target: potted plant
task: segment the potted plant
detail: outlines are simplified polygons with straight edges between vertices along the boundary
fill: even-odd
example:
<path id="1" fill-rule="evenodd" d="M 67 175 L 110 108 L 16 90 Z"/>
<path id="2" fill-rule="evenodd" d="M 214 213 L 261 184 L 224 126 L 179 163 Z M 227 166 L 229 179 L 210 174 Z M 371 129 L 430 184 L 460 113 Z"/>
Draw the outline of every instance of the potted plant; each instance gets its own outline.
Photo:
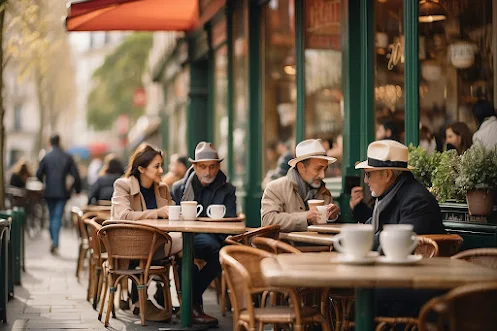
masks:
<path id="1" fill-rule="evenodd" d="M 486 216 L 492 212 L 495 196 L 495 190 L 497 187 L 497 148 L 488 151 L 481 143 L 476 143 L 469 148 L 464 154 L 460 156 L 460 161 L 457 168 L 458 176 L 456 179 L 456 184 L 459 189 L 466 194 L 469 211 L 471 215 Z"/>
<path id="2" fill-rule="evenodd" d="M 412 172 L 416 179 L 423 183 L 426 188 L 431 188 L 432 184 L 432 177 L 434 170 L 438 164 L 440 159 L 440 153 L 436 152 L 430 155 L 424 148 L 419 146 L 415 147 L 411 144 L 409 147 L 409 165 L 413 166 L 414 168 Z"/>
<path id="3" fill-rule="evenodd" d="M 432 173 L 432 187 L 431 191 L 440 203 L 446 202 L 448 200 L 454 200 L 458 202 L 463 202 L 466 200 L 465 196 L 457 187 L 455 183 L 458 176 L 458 172 L 459 156 L 456 150 L 448 150 L 440 154 L 439 161 Z"/>

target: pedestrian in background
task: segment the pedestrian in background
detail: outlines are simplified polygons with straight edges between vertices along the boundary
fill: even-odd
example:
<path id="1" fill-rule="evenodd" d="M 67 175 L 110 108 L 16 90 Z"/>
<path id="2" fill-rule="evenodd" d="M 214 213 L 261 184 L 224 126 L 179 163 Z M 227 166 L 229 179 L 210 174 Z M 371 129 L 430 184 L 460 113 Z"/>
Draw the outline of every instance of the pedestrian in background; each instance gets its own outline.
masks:
<path id="1" fill-rule="evenodd" d="M 124 168 L 121 162 L 118 157 L 114 154 L 108 154 L 104 159 L 104 163 L 102 168 L 96 181 L 90 188 L 88 196 L 88 205 L 95 205 L 99 204 L 99 201 L 107 201 L 110 203 L 114 190 L 113 185 L 116 180 L 124 174 Z"/>
<path id="2" fill-rule="evenodd" d="M 39 180 L 45 184 L 44 195 L 49 211 L 49 224 L 52 243 L 50 250 L 52 254 L 58 254 L 60 228 L 62 223 L 62 219 L 67 201 L 70 197 L 73 189 L 79 194 L 81 190 L 81 182 L 78 169 L 72 157 L 60 147 L 60 138 L 58 134 L 55 134 L 50 137 L 50 143 L 53 149 L 44 156 L 39 165 L 36 176 Z"/>

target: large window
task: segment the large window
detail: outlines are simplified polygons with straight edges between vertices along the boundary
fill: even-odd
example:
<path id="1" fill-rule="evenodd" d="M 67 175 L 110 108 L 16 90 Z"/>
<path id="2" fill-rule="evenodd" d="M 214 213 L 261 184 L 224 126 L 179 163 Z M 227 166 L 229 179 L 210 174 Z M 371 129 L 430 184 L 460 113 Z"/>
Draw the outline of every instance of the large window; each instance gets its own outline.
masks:
<path id="1" fill-rule="evenodd" d="M 305 20 L 304 24 L 305 34 L 305 138 L 320 138 L 325 142 L 329 155 L 336 157 L 338 161 L 330 166 L 327 176 L 332 177 L 341 177 L 342 138 L 343 113 L 342 73 L 341 30 L 341 0 L 306 0 L 305 5 Z"/>
<path id="2" fill-rule="evenodd" d="M 169 115 L 169 154 L 178 153 L 187 157 L 187 150 L 186 139 L 187 133 L 186 110 L 187 102 L 186 102 L 189 83 L 189 68 L 186 67 L 181 70 L 178 73 L 173 79 L 171 79 L 167 87 L 166 98 L 166 103 L 167 105 L 166 110 Z"/>
<path id="3" fill-rule="evenodd" d="M 264 118 L 263 122 L 264 146 L 265 152 L 263 156 L 263 176 L 266 176 L 267 172 L 275 169 L 277 165 L 277 159 L 280 153 L 284 152 L 284 146 L 291 146 L 290 142 L 295 142 L 296 96 L 295 41 L 294 16 L 294 0 L 271 0 L 265 8 L 262 33 L 263 47 L 263 64 L 262 68 L 263 88 Z"/>
<path id="4" fill-rule="evenodd" d="M 216 147 L 221 158 L 226 158 L 228 153 L 228 126 L 227 93 L 228 89 L 227 68 L 227 47 L 225 44 L 215 52 L 215 67 L 214 74 L 215 78 L 214 109 L 214 144 Z M 226 159 L 221 165 L 222 170 L 226 173 L 228 163 Z"/>
<path id="5" fill-rule="evenodd" d="M 234 164 L 234 180 L 237 182 L 243 181 L 246 174 L 247 157 L 248 123 L 248 103 L 249 99 L 248 92 L 248 42 L 247 1 L 238 2 L 239 7 L 235 9 L 233 24 L 233 34 L 234 38 L 233 42 L 234 56 L 233 62 L 234 82 L 234 112 L 233 125 L 234 129 L 233 134 L 233 145 L 236 146 L 233 150 Z"/>

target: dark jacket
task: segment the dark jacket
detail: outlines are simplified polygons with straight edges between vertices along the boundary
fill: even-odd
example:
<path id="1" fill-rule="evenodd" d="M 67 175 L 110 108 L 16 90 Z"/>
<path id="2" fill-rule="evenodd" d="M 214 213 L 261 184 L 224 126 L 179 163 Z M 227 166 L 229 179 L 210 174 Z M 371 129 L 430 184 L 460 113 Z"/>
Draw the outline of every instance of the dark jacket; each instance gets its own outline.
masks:
<path id="1" fill-rule="evenodd" d="M 355 220 L 361 223 L 365 223 L 368 219 L 372 217 L 372 215 L 373 209 L 368 206 L 364 201 L 360 201 L 352 210 L 352 214 Z"/>
<path id="2" fill-rule="evenodd" d="M 438 203 L 434 196 L 419 182 L 414 177 L 409 171 L 401 175 L 408 177 L 402 185 L 397 194 L 389 205 L 385 207 L 384 211 L 379 215 L 380 229 L 375 235 L 375 250 L 379 245 L 379 234 L 384 224 L 412 224 L 414 228 L 414 232 L 419 235 L 426 234 L 446 234 L 442 221 L 442 217 Z M 373 221 L 371 217 L 366 223 L 370 224 Z"/>
<path id="3" fill-rule="evenodd" d="M 44 194 L 45 198 L 54 199 L 69 199 L 73 188 L 79 194 L 81 190 L 81 182 L 78 170 L 72 157 L 67 153 L 55 146 L 40 162 L 36 175 L 39 180 L 45 183 L 45 189 Z M 67 176 L 71 176 L 73 179 L 72 185 L 66 182 Z"/>
<path id="4" fill-rule="evenodd" d="M 111 201 L 114 189 L 113 185 L 116 180 L 122 175 L 120 174 L 110 174 L 106 173 L 98 178 L 96 182 L 92 185 L 88 194 L 88 204 L 98 204 L 98 200 L 106 200 Z"/>
<path id="5" fill-rule="evenodd" d="M 237 217 L 236 202 L 236 197 L 235 193 L 236 189 L 233 185 L 227 182 L 227 178 L 224 173 L 220 170 L 217 175 L 213 183 L 212 183 L 207 186 L 201 186 L 196 176 L 192 182 L 196 201 L 203 206 L 203 210 L 200 216 L 206 216 L 206 210 L 209 205 L 214 204 L 221 204 L 226 206 L 226 212 L 225 217 Z M 173 185 L 171 192 L 172 197 L 176 204 L 179 206 L 185 191 L 185 188 L 188 178 L 194 171 L 192 166 L 186 173 L 184 178 Z"/>
<path id="6" fill-rule="evenodd" d="M 16 173 L 12 173 L 10 180 L 10 186 L 21 188 L 25 188 L 26 184 L 26 182 L 22 179 L 20 175 Z"/>

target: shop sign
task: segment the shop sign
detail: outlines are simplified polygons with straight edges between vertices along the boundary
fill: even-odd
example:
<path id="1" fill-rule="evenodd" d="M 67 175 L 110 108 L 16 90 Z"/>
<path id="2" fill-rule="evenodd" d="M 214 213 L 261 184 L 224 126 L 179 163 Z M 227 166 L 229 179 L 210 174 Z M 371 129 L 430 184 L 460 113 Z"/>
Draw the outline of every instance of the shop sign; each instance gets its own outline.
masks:
<path id="1" fill-rule="evenodd" d="M 305 5 L 305 33 L 306 31 L 305 38 L 306 48 L 311 49 L 329 49 L 340 50 L 341 46 L 340 32 L 341 16 L 341 0 L 306 0 Z"/>

